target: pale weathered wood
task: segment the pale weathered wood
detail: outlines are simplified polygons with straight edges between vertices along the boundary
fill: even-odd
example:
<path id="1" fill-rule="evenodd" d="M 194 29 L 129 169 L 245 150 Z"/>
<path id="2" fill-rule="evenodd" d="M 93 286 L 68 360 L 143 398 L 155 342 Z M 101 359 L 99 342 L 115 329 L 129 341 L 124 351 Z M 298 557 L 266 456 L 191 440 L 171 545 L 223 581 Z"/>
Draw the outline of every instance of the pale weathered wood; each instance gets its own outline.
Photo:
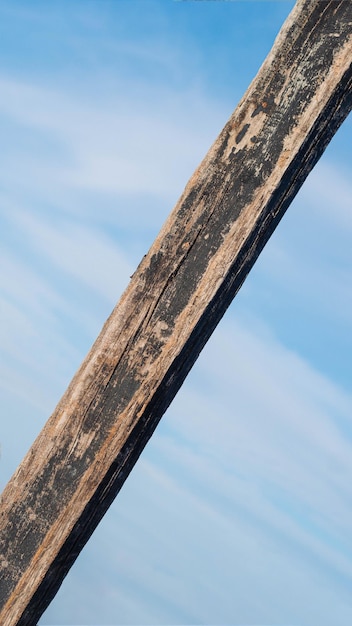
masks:
<path id="1" fill-rule="evenodd" d="M 0 621 L 3 626 L 35 624 L 54 595 L 70 567 L 117 493 L 194 362 L 302 183 L 351 108 L 352 2 L 300 0 L 284 25 L 268 58 L 227 124 L 192 178 L 148 254 L 143 258 L 129 285 L 55 411 L 4 491 L 1 502 L 0 567 Z"/>

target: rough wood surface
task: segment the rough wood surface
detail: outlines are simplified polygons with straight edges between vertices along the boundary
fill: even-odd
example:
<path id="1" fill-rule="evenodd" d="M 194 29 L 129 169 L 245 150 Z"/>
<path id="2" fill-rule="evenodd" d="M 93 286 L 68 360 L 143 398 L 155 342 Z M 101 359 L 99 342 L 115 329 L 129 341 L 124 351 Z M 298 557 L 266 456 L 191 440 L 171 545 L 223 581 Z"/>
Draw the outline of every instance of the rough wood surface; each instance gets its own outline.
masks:
<path id="1" fill-rule="evenodd" d="M 344 1 L 299 0 L 281 31 L 270 54 L 227 124 L 192 178 L 149 252 L 142 260 L 125 292 L 53 414 L 4 491 L 1 502 L 0 539 L 0 621 L 3 626 L 35 624 L 55 594 L 69 569 L 119 490 L 163 414 L 302 183 L 351 108 L 352 60 L 352 3 Z"/>

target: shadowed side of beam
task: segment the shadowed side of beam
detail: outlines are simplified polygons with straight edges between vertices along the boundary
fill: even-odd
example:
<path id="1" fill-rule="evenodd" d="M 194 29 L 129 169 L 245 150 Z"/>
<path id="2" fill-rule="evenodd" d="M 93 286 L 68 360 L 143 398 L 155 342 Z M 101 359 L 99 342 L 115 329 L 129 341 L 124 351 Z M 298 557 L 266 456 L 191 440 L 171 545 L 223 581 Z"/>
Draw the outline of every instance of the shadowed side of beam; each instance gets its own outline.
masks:
<path id="1" fill-rule="evenodd" d="M 35 624 L 54 596 L 67 572 L 118 492 L 165 411 L 301 185 L 352 107 L 352 2 L 333 0 L 299 0 L 280 32 L 272 50 L 241 102 L 192 178 L 147 255 L 143 258 L 128 287 L 56 409 L 5 489 L 1 499 L 0 538 L 0 621 L 3 626 Z"/>

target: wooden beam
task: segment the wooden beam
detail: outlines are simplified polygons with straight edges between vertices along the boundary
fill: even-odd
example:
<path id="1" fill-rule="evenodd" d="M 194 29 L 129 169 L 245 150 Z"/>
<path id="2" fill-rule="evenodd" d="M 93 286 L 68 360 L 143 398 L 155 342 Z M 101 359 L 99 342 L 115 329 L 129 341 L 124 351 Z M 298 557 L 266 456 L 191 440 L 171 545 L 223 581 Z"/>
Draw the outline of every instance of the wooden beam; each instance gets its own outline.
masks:
<path id="1" fill-rule="evenodd" d="M 352 106 L 352 2 L 333 0 L 299 0 L 280 32 L 273 48 L 244 97 L 192 178 L 147 255 L 143 258 L 130 283 L 56 409 L 5 489 L 1 501 L 0 542 L 0 621 L 3 626 L 35 624 L 55 594 L 68 571 L 121 487 L 172 399 L 301 185 Z"/>

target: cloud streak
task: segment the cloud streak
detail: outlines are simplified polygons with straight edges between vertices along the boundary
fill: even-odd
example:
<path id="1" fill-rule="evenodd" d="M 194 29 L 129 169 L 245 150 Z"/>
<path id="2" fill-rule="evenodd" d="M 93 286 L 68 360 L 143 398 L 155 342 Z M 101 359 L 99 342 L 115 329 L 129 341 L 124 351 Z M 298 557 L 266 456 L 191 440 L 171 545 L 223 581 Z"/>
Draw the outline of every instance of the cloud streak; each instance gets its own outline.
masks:
<path id="1" fill-rule="evenodd" d="M 108 103 L 102 103 L 94 96 L 89 102 L 47 87 L 8 79 L 3 76 L 0 80 L 0 88 L 3 95 L 0 113 L 18 125 L 19 132 L 28 127 L 49 138 L 58 155 L 52 164 L 27 153 L 22 154 L 23 164 L 19 163 L 21 177 L 27 185 L 33 180 L 43 180 L 44 184 L 55 182 L 73 188 L 109 192 L 134 193 L 137 187 L 139 193 L 153 194 L 168 199 L 180 190 L 180 180 L 184 184 L 220 128 L 220 124 L 226 121 L 224 113 L 216 103 L 204 103 L 203 94 L 198 91 L 185 91 L 177 94 L 177 98 L 165 89 L 159 90 L 158 99 L 152 108 L 126 94 L 124 85 L 117 85 Z M 5 166 L 8 173 L 14 169 L 12 159 Z"/>

